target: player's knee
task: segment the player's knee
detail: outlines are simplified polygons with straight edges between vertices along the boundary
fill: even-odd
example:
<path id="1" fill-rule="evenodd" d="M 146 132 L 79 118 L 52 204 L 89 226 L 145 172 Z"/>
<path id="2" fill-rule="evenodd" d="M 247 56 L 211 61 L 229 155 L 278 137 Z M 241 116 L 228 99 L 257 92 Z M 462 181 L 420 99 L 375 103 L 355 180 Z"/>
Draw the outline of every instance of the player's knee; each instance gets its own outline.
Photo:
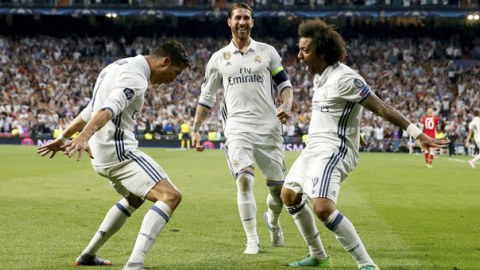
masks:
<path id="1" fill-rule="evenodd" d="M 170 203 L 170 204 L 175 206 L 175 207 L 180 204 L 181 200 L 182 200 L 182 196 L 181 192 L 176 189 L 172 189 L 167 192 L 165 201 L 171 202 Z"/>
<path id="2" fill-rule="evenodd" d="M 144 200 L 137 196 L 133 194 L 130 194 L 126 199 L 128 202 L 128 204 L 136 209 L 138 209 L 144 202 Z"/>
<path id="3" fill-rule="evenodd" d="M 335 204 L 331 201 L 329 199 L 323 198 L 317 198 L 313 203 L 313 209 L 317 217 L 323 222 L 336 210 Z"/>
<path id="4" fill-rule="evenodd" d="M 241 192 L 248 192 L 253 190 L 254 179 L 252 175 L 248 173 L 240 173 L 238 176 L 236 181 L 237 183 L 238 190 Z"/>
<path id="5" fill-rule="evenodd" d="M 287 188 L 282 188 L 280 196 L 285 206 L 293 206 L 297 205 L 301 202 L 302 198 L 302 196 L 301 195 L 296 193 L 292 190 Z"/>
<path id="6" fill-rule="evenodd" d="M 282 185 L 272 186 L 268 186 L 268 185 L 267 183 L 268 190 L 270 194 L 276 197 L 280 196 L 282 189 L 283 186 Z"/>

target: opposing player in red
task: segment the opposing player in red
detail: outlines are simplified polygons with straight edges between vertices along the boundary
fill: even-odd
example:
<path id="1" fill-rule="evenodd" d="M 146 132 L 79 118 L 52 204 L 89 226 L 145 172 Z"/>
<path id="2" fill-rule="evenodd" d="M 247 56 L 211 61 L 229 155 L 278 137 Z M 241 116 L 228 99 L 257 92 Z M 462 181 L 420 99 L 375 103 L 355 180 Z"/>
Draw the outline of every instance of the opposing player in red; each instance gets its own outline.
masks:
<path id="1" fill-rule="evenodd" d="M 434 114 L 433 108 L 429 108 L 427 111 L 427 116 L 425 116 L 422 120 L 422 131 L 427 135 L 432 138 L 436 138 L 436 131 L 439 121 L 439 120 Z M 432 163 L 435 153 L 435 147 L 429 146 L 429 147 L 425 149 L 424 153 L 425 157 L 426 167 L 431 168 L 433 168 Z"/>

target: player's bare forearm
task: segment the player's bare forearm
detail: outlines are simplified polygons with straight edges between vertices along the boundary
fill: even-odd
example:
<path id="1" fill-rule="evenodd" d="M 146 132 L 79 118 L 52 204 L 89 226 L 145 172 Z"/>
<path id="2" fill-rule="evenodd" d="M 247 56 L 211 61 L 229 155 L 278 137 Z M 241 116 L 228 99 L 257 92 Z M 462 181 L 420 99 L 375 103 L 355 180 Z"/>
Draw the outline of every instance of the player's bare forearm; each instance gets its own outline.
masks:
<path id="1" fill-rule="evenodd" d="M 104 126 L 111 119 L 113 115 L 111 111 L 107 109 L 105 109 L 97 112 L 97 114 L 86 124 L 81 133 L 84 136 L 88 139 L 96 132 Z"/>
<path id="2" fill-rule="evenodd" d="M 282 106 L 284 111 L 289 113 L 291 111 L 293 100 L 293 90 L 291 87 L 287 87 L 282 91 L 281 95 L 282 101 Z"/>
<path id="3" fill-rule="evenodd" d="M 277 115 L 276 115 L 278 119 L 282 124 L 286 123 L 291 116 L 291 111 L 293 99 L 293 91 L 291 87 L 287 87 L 282 91 L 281 95 L 282 101 L 283 101 L 281 106 L 279 107 L 277 111 Z"/>
<path id="4" fill-rule="evenodd" d="M 79 114 L 69 125 L 62 133 L 64 138 L 69 138 L 74 134 L 79 131 L 83 129 L 87 124 Z"/>
<path id="5" fill-rule="evenodd" d="M 208 118 L 210 111 L 210 109 L 204 106 L 200 105 L 197 106 L 197 110 L 196 112 L 193 126 L 193 130 L 194 132 L 198 132 L 199 131 L 201 126 L 206 119 Z"/>
<path id="6" fill-rule="evenodd" d="M 381 100 L 372 92 L 369 97 L 362 103 L 363 106 L 376 114 L 380 116 L 389 122 L 399 127 L 404 130 L 412 123 L 405 116 L 387 104 L 386 104 Z"/>

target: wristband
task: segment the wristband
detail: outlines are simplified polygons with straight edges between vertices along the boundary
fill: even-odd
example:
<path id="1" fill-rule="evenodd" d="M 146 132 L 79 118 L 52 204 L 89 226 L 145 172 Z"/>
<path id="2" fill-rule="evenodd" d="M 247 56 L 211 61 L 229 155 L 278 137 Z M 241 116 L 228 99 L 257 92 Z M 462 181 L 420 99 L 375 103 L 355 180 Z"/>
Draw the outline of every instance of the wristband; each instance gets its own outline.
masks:
<path id="1" fill-rule="evenodd" d="M 57 136 L 56 140 L 57 139 L 63 142 L 63 143 L 67 143 L 65 142 L 69 139 L 65 138 L 64 137 L 62 133 L 61 133 Z"/>
<path id="2" fill-rule="evenodd" d="M 406 132 L 409 134 L 415 139 L 417 139 L 419 135 L 423 133 L 422 130 L 412 123 L 407 127 Z"/>

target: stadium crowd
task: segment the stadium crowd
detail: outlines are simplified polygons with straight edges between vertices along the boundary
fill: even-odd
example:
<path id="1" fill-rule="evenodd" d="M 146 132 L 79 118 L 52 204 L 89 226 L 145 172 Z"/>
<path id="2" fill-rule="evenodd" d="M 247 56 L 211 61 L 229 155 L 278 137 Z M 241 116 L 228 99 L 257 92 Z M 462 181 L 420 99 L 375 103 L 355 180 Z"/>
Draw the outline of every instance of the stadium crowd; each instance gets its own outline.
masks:
<path id="1" fill-rule="evenodd" d="M 28 136 L 44 138 L 52 138 L 53 133 L 61 131 L 88 103 L 99 71 L 115 59 L 149 53 L 158 43 L 160 39 L 140 37 L 128 43 L 124 38 L 116 40 L 107 37 L 63 38 L 48 36 L 13 38 L 0 36 L 0 136 Z M 347 41 L 348 56 L 345 61 L 365 78 L 377 95 L 419 125 L 428 108 L 433 108 L 440 120 L 439 137 L 449 132 L 451 139 L 454 134 L 457 142 L 463 143 L 468 132 L 468 124 L 473 117 L 473 109 L 480 109 L 480 39 L 475 40 L 468 50 L 453 42 L 444 42 L 428 38 L 416 39 L 381 39 L 358 37 Z M 192 68 L 181 75 L 177 81 L 158 87 L 151 86 L 146 96 L 144 110 L 139 114 L 136 132 L 139 136 L 151 135 L 154 139 L 175 139 L 182 123 L 192 124 L 204 74 L 205 66 L 212 53 L 229 41 L 225 39 L 211 38 L 175 38 L 185 45 L 193 63 Z M 293 38 L 279 40 L 268 38 L 261 40 L 275 46 L 284 60 L 284 64 L 294 88 L 293 116 L 284 127 L 286 141 L 301 141 L 303 135 L 307 133 L 310 114 L 312 82 L 297 59 L 297 41 Z M 362 122 L 362 133 L 367 143 L 363 151 L 397 151 L 407 146 L 406 133 L 364 110 Z M 203 125 L 203 136 L 207 136 L 208 132 L 215 132 L 221 137 L 222 126 L 218 107 L 213 107 L 210 119 Z"/>

